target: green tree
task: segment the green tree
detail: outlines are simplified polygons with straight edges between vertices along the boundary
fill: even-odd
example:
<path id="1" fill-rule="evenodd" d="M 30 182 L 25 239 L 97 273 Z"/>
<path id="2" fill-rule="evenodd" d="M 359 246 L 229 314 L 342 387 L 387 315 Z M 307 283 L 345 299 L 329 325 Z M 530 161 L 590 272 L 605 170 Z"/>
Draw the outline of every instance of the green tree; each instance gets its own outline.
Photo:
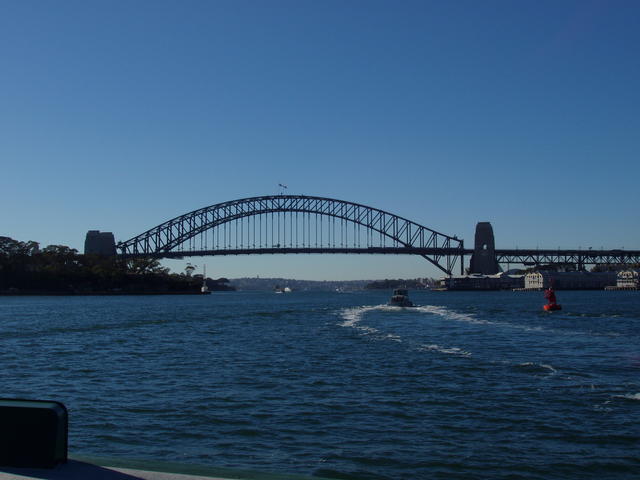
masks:
<path id="1" fill-rule="evenodd" d="M 77 272 L 82 268 L 79 259 L 78 250 L 62 245 L 49 245 L 42 250 L 41 255 L 44 265 L 45 270 L 55 274 L 67 274 L 73 272 Z"/>
<path id="2" fill-rule="evenodd" d="M 1 236 L 0 239 L 0 270 L 7 272 L 14 272 L 29 271 L 34 269 L 34 257 L 39 253 L 39 244 L 33 241 L 21 242 L 8 237 Z"/>
<path id="3" fill-rule="evenodd" d="M 127 272 L 140 275 L 149 274 L 162 274 L 160 275 L 168 274 L 169 269 L 161 266 L 160 262 L 157 259 L 144 257 L 138 257 L 138 258 L 127 259 Z"/>

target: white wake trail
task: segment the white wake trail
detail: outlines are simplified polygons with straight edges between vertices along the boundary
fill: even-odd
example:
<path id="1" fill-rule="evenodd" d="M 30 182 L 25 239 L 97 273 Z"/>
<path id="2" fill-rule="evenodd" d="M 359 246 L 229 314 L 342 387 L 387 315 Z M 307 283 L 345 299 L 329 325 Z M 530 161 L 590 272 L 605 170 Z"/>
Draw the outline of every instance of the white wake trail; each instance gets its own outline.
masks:
<path id="1" fill-rule="evenodd" d="M 379 305 L 375 306 L 366 306 L 346 308 L 339 313 L 344 321 L 338 326 L 353 328 L 365 334 L 379 334 L 381 339 L 389 340 L 399 342 L 403 341 L 402 337 L 398 335 L 389 333 L 385 334 L 376 328 L 360 324 L 362 319 L 365 314 L 373 311 L 382 311 L 397 312 L 399 308 L 386 305 Z M 473 354 L 458 347 L 447 347 L 436 344 L 421 344 L 417 346 L 417 350 L 422 351 L 436 352 L 442 354 L 469 357 Z M 434 313 L 445 315 L 451 313 L 440 307 L 436 307 L 428 306 L 412 308 L 411 311 Z M 467 318 L 464 314 L 454 314 Z"/>

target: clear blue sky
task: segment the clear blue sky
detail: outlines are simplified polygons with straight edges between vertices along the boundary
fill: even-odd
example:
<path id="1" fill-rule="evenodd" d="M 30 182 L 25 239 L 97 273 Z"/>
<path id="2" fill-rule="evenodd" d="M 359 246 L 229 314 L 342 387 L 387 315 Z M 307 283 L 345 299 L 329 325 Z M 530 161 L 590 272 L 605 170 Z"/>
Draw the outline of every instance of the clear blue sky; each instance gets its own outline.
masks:
<path id="1" fill-rule="evenodd" d="M 290 193 L 333 197 L 381 208 L 447 234 L 456 234 L 471 246 L 476 221 L 492 221 L 498 247 L 582 248 L 640 248 L 640 166 L 640 1 L 238 1 L 15 1 L 0 1 L 0 235 L 47 244 L 64 244 L 81 250 L 87 229 L 112 230 L 121 241 L 187 211 L 224 201 L 278 192 L 277 183 L 287 183 Z M 305 279 L 341 279 L 430 276 L 439 274 L 426 261 L 410 257 L 282 256 L 207 258 L 208 274 L 229 276 L 287 276 Z"/>

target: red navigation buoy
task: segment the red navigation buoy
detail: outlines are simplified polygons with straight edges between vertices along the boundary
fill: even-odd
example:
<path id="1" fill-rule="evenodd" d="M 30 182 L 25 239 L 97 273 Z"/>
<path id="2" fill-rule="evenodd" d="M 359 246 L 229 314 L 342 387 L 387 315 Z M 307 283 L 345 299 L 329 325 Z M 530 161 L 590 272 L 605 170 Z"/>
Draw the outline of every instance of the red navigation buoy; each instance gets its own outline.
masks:
<path id="1" fill-rule="evenodd" d="M 551 286 L 546 290 L 544 295 L 548 302 L 548 303 L 542 307 L 546 311 L 554 311 L 561 310 L 561 305 L 557 304 L 555 293 Z"/>
<path id="2" fill-rule="evenodd" d="M 551 303 L 553 304 L 545 304 L 542 308 L 546 311 L 552 311 L 561 310 L 561 305 L 560 305 L 556 303 Z"/>

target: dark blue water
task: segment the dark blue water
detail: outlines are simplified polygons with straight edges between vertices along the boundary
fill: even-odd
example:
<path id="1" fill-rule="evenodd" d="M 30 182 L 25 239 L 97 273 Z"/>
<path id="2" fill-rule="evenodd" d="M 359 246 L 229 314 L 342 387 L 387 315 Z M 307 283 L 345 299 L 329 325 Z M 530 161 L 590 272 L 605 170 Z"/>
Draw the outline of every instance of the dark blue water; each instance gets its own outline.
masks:
<path id="1" fill-rule="evenodd" d="M 139 458 L 354 479 L 493 479 L 640 478 L 640 294 L 636 292 L 558 292 L 564 311 L 544 314 L 541 293 L 484 293 L 410 292 L 417 309 L 398 309 L 385 306 L 389 292 L 275 294 L 238 292 L 196 296 L 101 297 L 0 297 L 0 396 L 54 399 L 64 402 L 70 410 L 70 450 L 71 454 Z"/>

